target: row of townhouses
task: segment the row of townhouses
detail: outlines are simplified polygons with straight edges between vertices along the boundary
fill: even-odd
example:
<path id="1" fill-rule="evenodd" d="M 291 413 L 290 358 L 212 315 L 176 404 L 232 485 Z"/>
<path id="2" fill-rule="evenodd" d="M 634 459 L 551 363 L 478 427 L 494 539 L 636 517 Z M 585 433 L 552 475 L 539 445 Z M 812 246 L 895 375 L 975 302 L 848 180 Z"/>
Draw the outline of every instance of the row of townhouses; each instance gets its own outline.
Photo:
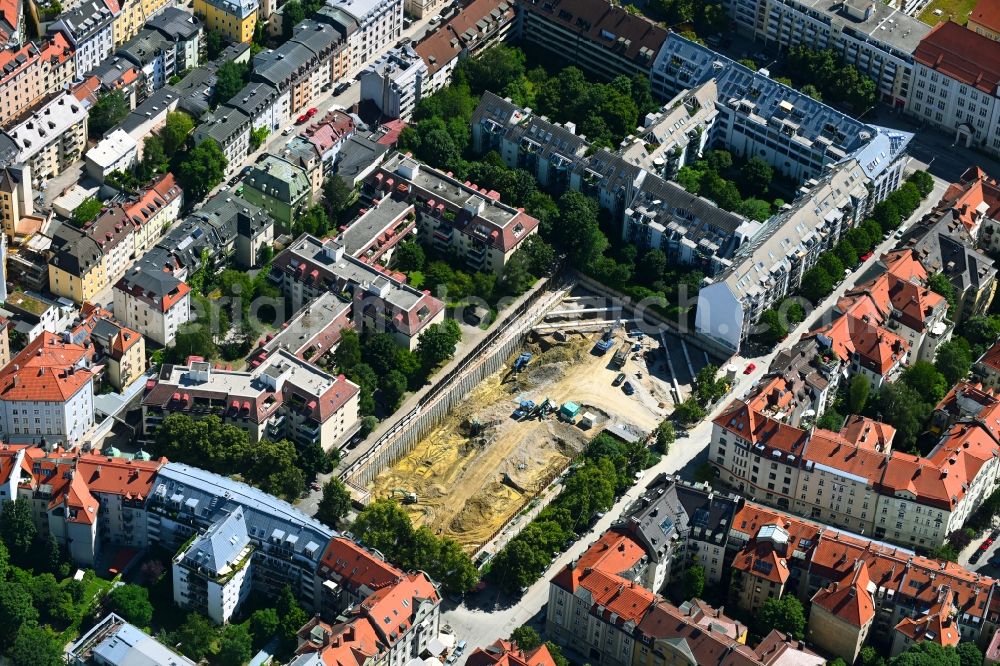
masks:
<path id="1" fill-rule="evenodd" d="M 766 599 L 792 594 L 806 604 L 808 621 L 806 643 L 825 654 L 852 663 L 865 643 L 874 641 L 885 654 L 899 654 L 915 642 L 930 641 L 953 647 L 960 641 L 975 641 L 983 647 L 992 639 L 1000 614 L 1000 601 L 994 593 L 996 581 L 953 564 L 921 557 L 912 551 L 800 519 L 741 498 L 660 475 L 602 538 L 550 580 L 545 628 L 549 636 L 595 663 L 623 665 L 631 664 L 710 663 L 770 664 L 780 660 L 771 653 L 779 645 L 784 650 L 799 650 L 794 663 L 823 664 L 827 660 L 778 635 L 765 638 L 755 651 L 744 645 L 746 628 L 696 599 L 674 608 L 658 596 L 664 584 L 677 580 L 690 565 L 703 566 L 708 584 L 729 590 L 729 601 L 747 613 L 757 612 Z M 707 650 L 692 661 L 690 652 L 705 640 L 715 645 L 715 652 Z M 720 651 L 736 661 L 720 661 Z"/>

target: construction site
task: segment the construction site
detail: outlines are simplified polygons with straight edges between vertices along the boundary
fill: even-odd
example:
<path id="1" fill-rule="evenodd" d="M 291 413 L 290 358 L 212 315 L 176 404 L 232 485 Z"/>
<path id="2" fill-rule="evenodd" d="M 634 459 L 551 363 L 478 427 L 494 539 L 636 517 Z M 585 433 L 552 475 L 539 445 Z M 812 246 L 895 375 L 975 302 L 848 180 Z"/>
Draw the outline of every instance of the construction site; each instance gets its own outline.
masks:
<path id="1" fill-rule="evenodd" d="M 669 377 L 669 350 L 664 350 L 660 337 L 645 336 L 617 322 L 611 325 L 581 326 L 571 323 L 561 326 L 541 325 L 531 332 L 523 345 L 500 371 L 488 376 L 430 432 L 367 487 L 373 497 L 398 499 L 416 525 L 426 525 L 438 535 L 454 538 L 471 553 L 476 551 L 570 464 L 594 435 L 604 428 L 635 437 L 645 437 L 671 411 L 676 400 L 673 381 Z"/>

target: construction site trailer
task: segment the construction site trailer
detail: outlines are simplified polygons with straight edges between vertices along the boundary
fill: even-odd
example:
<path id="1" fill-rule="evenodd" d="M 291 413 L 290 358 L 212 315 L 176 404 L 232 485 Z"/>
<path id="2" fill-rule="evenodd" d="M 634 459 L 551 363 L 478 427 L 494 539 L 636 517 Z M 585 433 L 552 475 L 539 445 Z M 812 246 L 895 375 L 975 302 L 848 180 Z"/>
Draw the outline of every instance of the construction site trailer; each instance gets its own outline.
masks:
<path id="1" fill-rule="evenodd" d="M 580 406 L 572 402 L 565 402 L 560 409 L 560 417 L 567 421 L 572 422 L 576 419 L 580 411 Z"/>

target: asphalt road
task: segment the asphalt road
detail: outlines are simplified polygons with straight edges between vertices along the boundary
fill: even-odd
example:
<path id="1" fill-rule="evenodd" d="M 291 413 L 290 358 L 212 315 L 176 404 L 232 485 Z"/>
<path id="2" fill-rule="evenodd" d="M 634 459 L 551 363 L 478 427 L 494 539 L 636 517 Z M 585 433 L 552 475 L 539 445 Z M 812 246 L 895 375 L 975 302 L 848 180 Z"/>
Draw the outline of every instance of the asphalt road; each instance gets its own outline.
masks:
<path id="1" fill-rule="evenodd" d="M 557 571 L 577 558 L 619 518 L 627 507 L 641 495 L 644 486 L 641 482 L 628 491 L 592 528 L 564 553 L 557 557 L 539 580 L 529 588 L 515 605 L 501 606 L 501 595 L 489 587 L 460 604 L 446 600 L 442 616 L 443 623 L 449 624 L 459 638 L 469 641 L 465 656 L 478 647 L 484 647 L 499 638 L 506 638 L 516 628 L 530 622 L 542 611 L 548 597 L 548 581 Z M 733 397 L 742 397 L 759 381 L 778 352 L 788 348 L 804 334 L 819 324 L 845 292 L 855 286 L 868 272 L 881 254 L 892 249 L 896 241 L 893 236 L 879 245 L 871 258 L 849 277 L 829 296 L 809 313 L 784 341 L 767 354 L 753 358 L 756 367 L 749 375 L 739 374 L 729 395 L 718 404 L 704 420 L 691 429 L 686 437 L 678 439 L 666 456 L 644 474 L 644 479 L 651 479 L 661 473 L 677 473 L 687 477 L 705 460 L 712 430 L 712 421 Z M 935 178 L 935 189 L 920 208 L 904 223 L 904 228 L 921 218 L 938 200 L 947 186 L 946 182 Z M 736 357 L 732 360 L 741 368 L 752 359 Z"/>

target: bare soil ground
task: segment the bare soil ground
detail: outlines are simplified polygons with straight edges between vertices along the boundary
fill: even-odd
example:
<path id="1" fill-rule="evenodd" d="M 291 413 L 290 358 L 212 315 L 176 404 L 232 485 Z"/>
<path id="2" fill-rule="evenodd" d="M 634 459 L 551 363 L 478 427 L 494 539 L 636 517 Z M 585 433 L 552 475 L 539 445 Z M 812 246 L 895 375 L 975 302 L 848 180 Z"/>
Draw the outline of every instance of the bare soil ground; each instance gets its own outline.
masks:
<path id="1" fill-rule="evenodd" d="M 525 347 L 535 355 L 527 369 L 512 377 L 508 367 L 485 380 L 466 400 L 404 458 L 377 478 L 370 489 L 375 497 L 401 497 L 401 492 L 416 492 L 418 503 L 405 506 L 416 525 L 428 525 L 435 533 L 454 538 L 471 552 L 487 541 L 496 530 L 523 508 L 532 496 L 559 474 L 611 417 L 649 431 L 664 417 L 658 402 L 640 382 L 636 382 L 636 395 L 627 396 L 611 383 L 619 371 L 610 367 L 612 352 L 600 357 L 591 353 L 597 335 L 572 334 L 563 342 L 550 335 L 533 340 Z M 511 415 L 520 397 L 540 403 L 548 398 L 559 404 L 571 400 L 598 417 L 595 427 L 589 432 L 552 416 L 515 422 Z M 644 362 L 630 359 L 623 371 L 634 377 L 633 366 L 645 368 Z"/>

